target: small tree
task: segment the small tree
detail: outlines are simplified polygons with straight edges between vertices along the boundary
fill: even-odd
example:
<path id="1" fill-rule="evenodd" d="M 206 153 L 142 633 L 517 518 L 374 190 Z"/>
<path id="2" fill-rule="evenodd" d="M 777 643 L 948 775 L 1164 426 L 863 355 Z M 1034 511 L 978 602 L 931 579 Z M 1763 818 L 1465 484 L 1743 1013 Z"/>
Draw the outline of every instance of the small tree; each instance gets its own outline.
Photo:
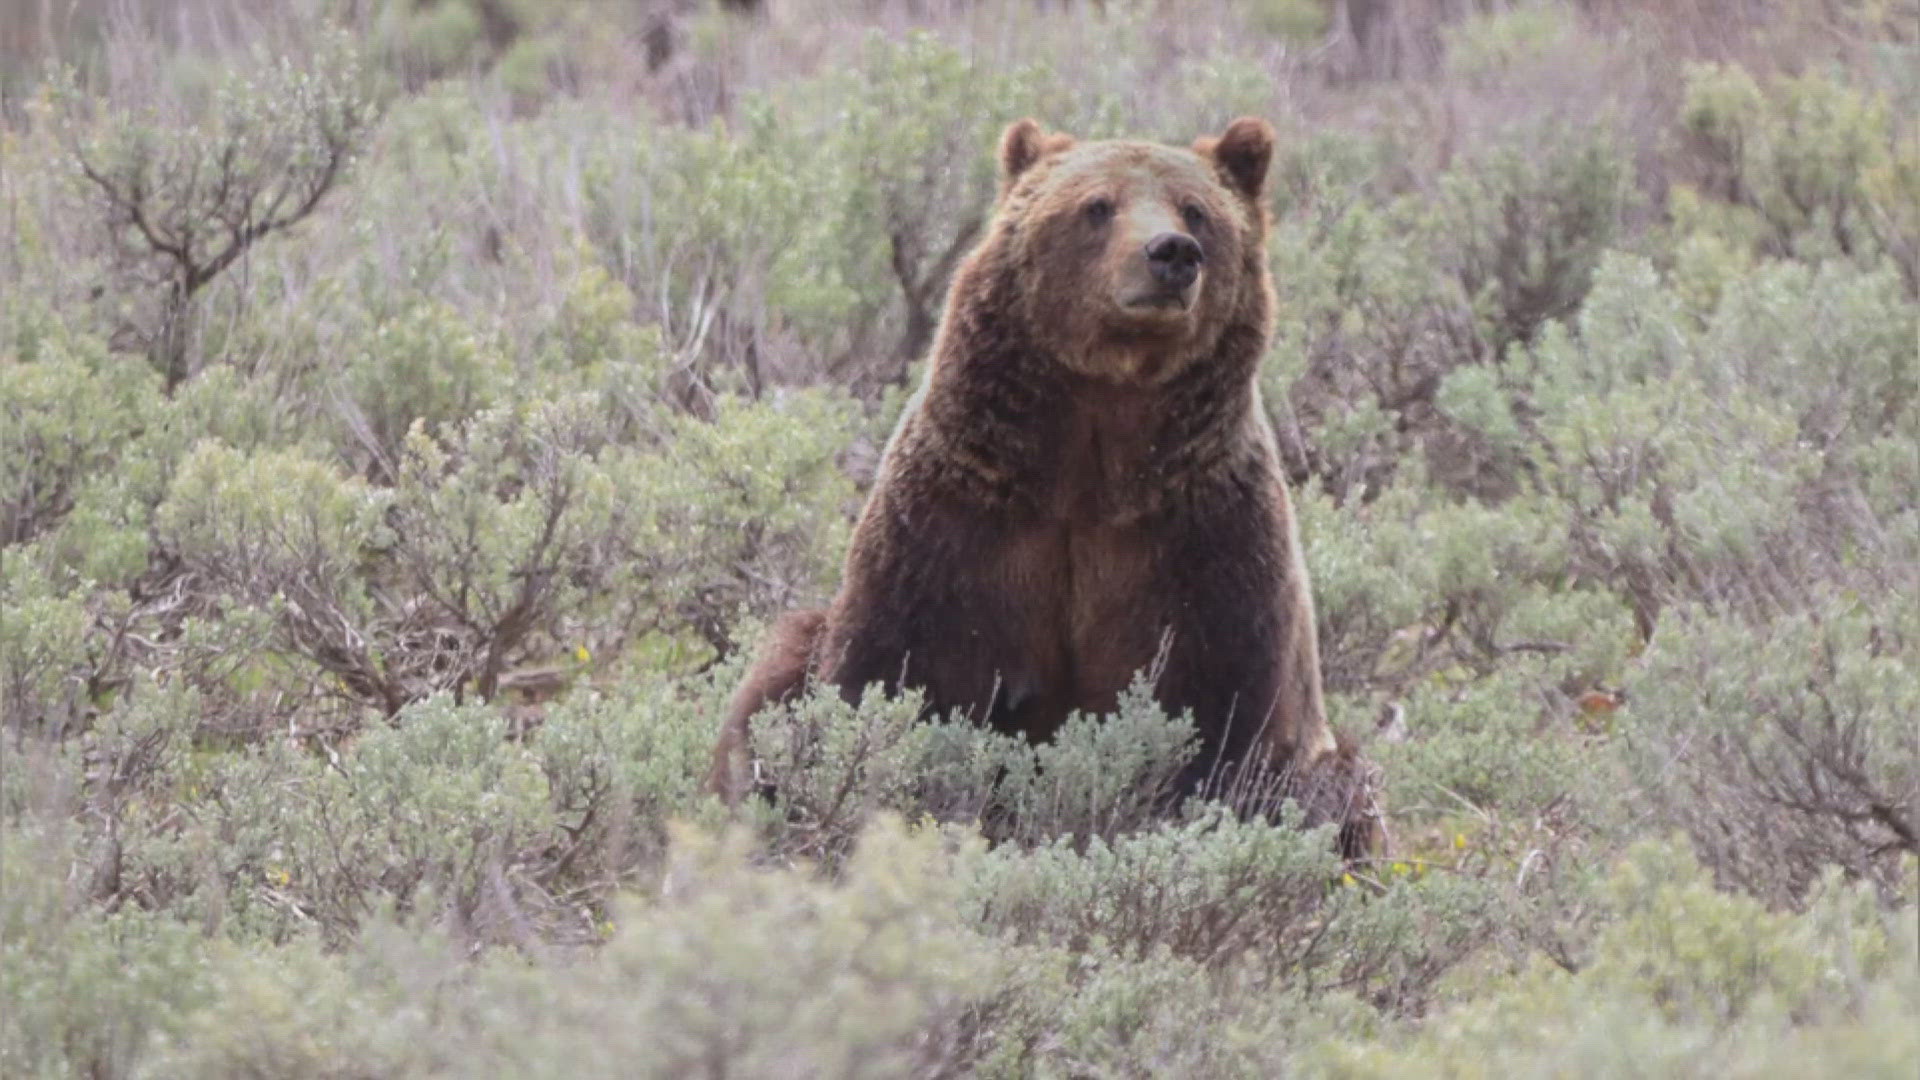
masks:
<path id="1" fill-rule="evenodd" d="M 96 213 L 119 283 L 137 290 L 144 305 L 127 326 L 164 376 L 168 394 L 194 372 L 190 352 L 196 296 L 256 243 L 309 217 L 340 180 L 368 133 L 374 109 L 362 91 L 358 58 L 344 38 L 328 38 L 304 66 L 286 57 L 226 75 L 203 101 L 168 109 L 153 101 L 136 111 L 116 108 L 93 117 L 70 72 L 56 94 L 63 137 L 81 179 L 85 199 Z"/>

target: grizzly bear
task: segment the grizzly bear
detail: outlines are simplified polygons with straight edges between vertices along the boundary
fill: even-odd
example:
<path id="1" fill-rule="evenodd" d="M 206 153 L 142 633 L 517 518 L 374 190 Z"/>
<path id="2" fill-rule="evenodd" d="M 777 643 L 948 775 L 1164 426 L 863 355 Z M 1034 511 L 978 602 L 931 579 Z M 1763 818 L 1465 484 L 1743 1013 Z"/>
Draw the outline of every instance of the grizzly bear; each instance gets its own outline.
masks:
<path id="1" fill-rule="evenodd" d="M 1152 670 L 1154 696 L 1170 714 L 1190 711 L 1200 743 L 1178 792 L 1221 791 L 1256 774 L 1276 777 L 1315 819 L 1341 821 L 1341 846 L 1351 856 L 1377 849 L 1382 838 L 1367 768 L 1331 731 L 1323 708 L 1313 608 L 1284 478 L 1255 377 L 1269 341 L 1276 299 L 1265 245 L 1270 219 L 1262 196 L 1276 137 L 1267 123 L 1247 117 L 1183 150 L 1137 141 L 1080 142 L 1024 119 L 1007 128 L 1000 145 L 1000 190 L 987 233 L 955 273 L 925 379 L 888 442 L 846 560 L 842 588 L 828 609 L 783 616 L 731 703 L 709 786 L 731 802 L 747 790 L 749 718 L 767 705 L 793 698 L 811 678 L 854 700 L 866 685 L 919 688 L 929 712 L 961 711 L 1001 731 L 1047 740 L 1073 712 L 1109 712 L 1137 672 Z"/>

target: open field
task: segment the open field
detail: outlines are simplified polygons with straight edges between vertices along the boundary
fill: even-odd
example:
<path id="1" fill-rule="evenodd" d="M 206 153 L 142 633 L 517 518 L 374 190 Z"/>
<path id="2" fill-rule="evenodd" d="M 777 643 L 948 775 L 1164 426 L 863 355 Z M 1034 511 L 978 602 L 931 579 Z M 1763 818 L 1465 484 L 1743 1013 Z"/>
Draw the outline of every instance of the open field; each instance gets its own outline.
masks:
<path id="1" fill-rule="evenodd" d="M 1920 231 L 1920 8 L 1916 0 L 1106 0 L 551 0 L 0 0 L 0 1077 L 1911 1076 L 1920 1055 Z M 730 817 L 699 790 L 725 699 L 768 618 L 831 596 L 860 498 L 994 191 L 993 143 L 1008 121 L 1183 144 L 1250 113 L 1278 128 L 1271 258 L 1282 305 L 1262 387 L 1296 491 L 1332 716 L 1383 769 L 1394 852 L 1344 868 L 1319 834 L 1193 805 L 1173 820 L 1149 811 L 1191 731 L 1141 697 L 1041 748 L 913 718 L 913 702 L 810 700 L 761 726 L 782 802 Z"/>

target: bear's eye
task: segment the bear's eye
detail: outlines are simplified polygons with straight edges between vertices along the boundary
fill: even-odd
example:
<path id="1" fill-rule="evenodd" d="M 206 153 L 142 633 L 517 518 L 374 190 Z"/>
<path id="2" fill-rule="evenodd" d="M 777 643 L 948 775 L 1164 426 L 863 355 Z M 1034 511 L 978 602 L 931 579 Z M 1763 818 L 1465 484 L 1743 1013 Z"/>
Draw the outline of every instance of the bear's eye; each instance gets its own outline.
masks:
<path id="1" fill-rule="evenodd" d="M 1208 219 L 1204 210 L 1196 204 L 1188 203 L 1181 207 L 1182 216 L 1187 226 L 1190 231 L 1200 231 L 1207 223 Z"/>
<path id="2" fill-rule="evenodd" d="M 1097 225 L 1106 223 L 1113 217 L 1115 209 L 1113 202 L 1105 197 L 1097 197 L 1087 202 L 1083 208 L 1083 213 L 1090 222 Z"/>

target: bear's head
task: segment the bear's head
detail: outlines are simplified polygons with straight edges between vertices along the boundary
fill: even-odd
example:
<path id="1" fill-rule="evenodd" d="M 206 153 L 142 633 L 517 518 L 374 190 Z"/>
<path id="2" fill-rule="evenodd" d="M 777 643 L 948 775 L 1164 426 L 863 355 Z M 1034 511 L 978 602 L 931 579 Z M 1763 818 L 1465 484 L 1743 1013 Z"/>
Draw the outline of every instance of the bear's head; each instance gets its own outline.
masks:
<path id="1" fill-rule="evenodd" d="M 1243 118 L 1185 150 L 1139 141 L 1076 142 L 1071 136 L 1046 133 L 1031 119 L 1009 126 L 1000 144 L 1001 187 L 990 244 L 1026 308 L 1022 314 L 1035 343 L 1079 374 L 1116 382 L 1152 384 L 1166 379 L 1215 349 L 1224 333 L 1250 330 L 1264 341 L 1274 303 L 1265 252 L 1267 217 L 1262 194 L 1275 142 L 1272 127 L 1259 119 Z"/>

